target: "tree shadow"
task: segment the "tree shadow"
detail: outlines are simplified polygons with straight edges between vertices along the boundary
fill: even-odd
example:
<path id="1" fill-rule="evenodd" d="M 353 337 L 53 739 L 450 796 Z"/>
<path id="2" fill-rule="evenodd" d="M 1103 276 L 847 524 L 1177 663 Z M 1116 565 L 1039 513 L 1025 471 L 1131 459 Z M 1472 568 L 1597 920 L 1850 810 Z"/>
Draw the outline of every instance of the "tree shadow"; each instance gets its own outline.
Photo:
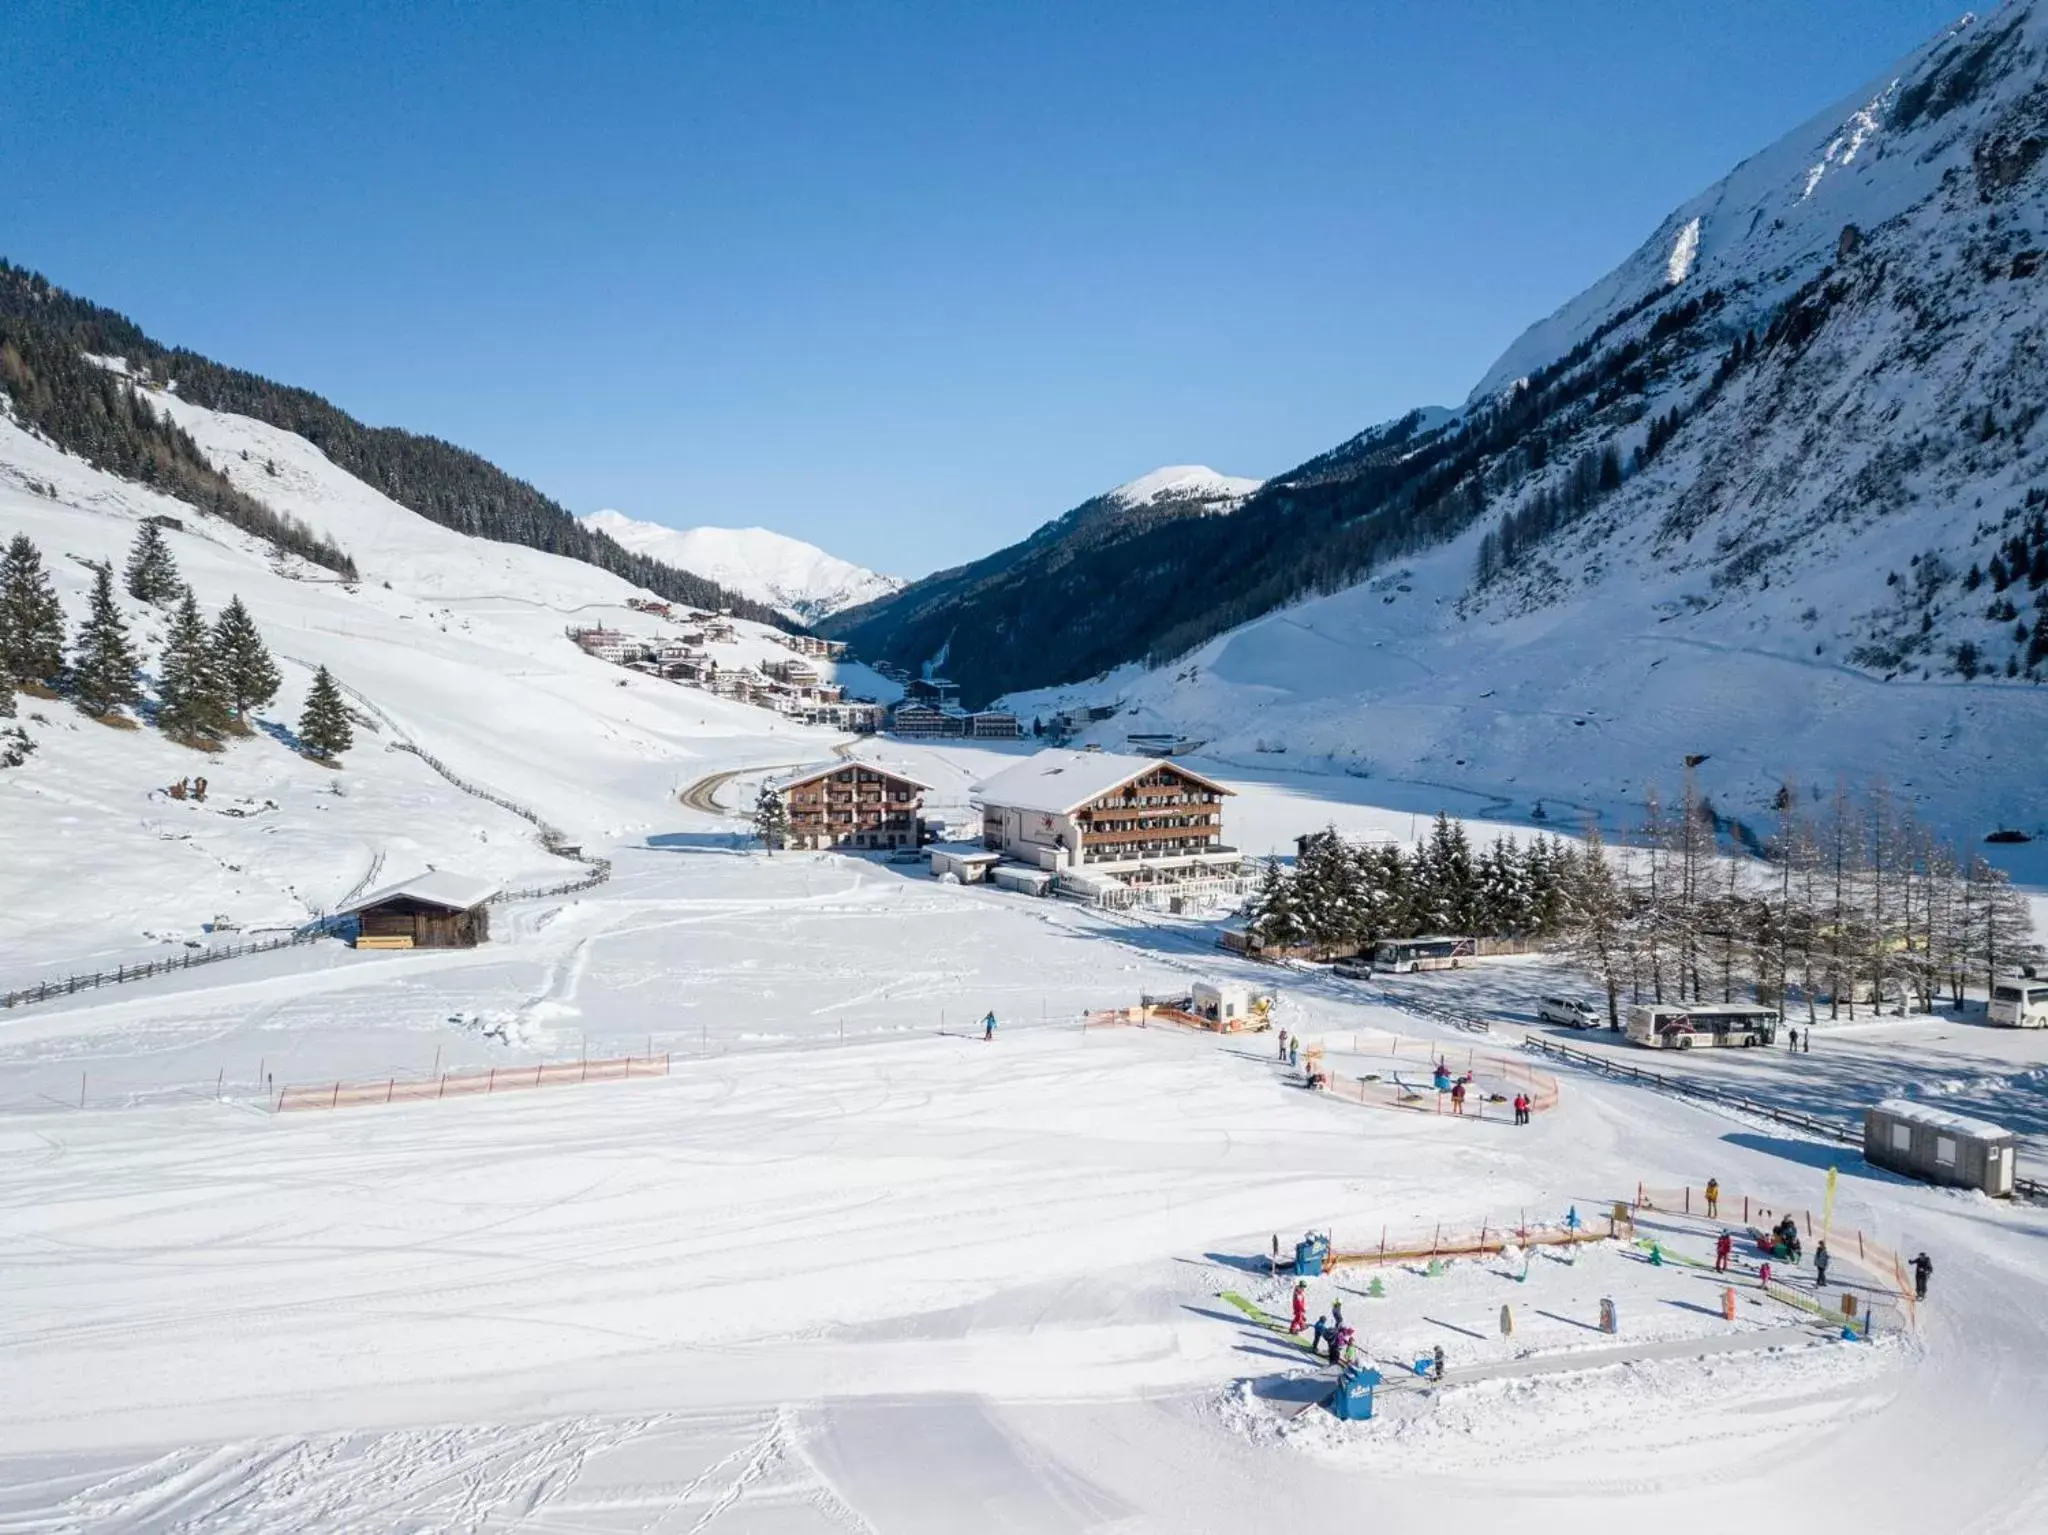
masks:
<path id="1" fill-rule="evenodd" d="M 275 720 L 258 718 L 256 723 L 259 730 L 294 753 L 303 753 L 303 744 L 296 732 L 281 722 Z"/>

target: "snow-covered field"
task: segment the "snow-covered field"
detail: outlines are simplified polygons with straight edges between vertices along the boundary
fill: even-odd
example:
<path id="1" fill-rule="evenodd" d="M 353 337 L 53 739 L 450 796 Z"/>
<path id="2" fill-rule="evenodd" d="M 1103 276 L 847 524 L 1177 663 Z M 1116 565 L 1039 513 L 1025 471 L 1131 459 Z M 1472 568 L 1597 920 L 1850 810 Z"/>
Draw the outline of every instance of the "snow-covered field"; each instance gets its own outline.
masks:
<path id="1" fill-rule="evenodd" d="M 1372 993 L 1224 957 L 1206 928 L 931 882 L 915 865 L 742 850 L 737 815 L 771 767 L 824 756 L 836 738 L 586 659 L 560 635 L 567 621 L 631 622 L 624 586 L 599 571 L 435 531 L 337 473 L 306 445 L 250 423 L 180 408 L 193 434 L 234 473 L 349 547 L 365 577 L 354 590 L 279 573 L 247 542 L 0 427 L 0 524 L 32 533 L 75 606 L 88 558 L 119 557 L 145 511 L 185 516 L 172 548 L 209 610 L 239 590 L 283 656 L 332 665 L 376 720 L 338 774 L 310 767 L 265 733 L 212 760 L 36 702 L 38 754 L 0 779 L 0 966 L 24 980 L 163 951 L 223 912 L 242 925 L 300 922 L 366 881 L 435 866 L 515 882 L 562 872 L 524 822 L 384 748 L 399 733 L 616 860 L 613 880 L 580 895 L 502 905 L 480 950 L 369 954 L 321 943 L 0 1014 L 0 1530 L 1237 1531 L 1275 1522 L 1429 1521 L 1436 1529 L 1726 1528 L 1757 1523 L 2021 1532 L 2048 1520 L 2040 1434 L 2048 1213 L 1907 1185 L 1837 1151 L 1626 1086 L 1564 1073 L 1562 1101 L 1529 1127 L 1369 1108 L 1303 1092 L 1269 1041 L 1083 1025 L 1084 1014 L 1216 974 L 1279 985 L 1278 1023 L 1311 1037 L 1391 1029 L 1424 1053 L 1473 1041 Z M 1339 1299 L 1377 1360 L 1447 1350 L 1444 1383 L 1392 1379 L 1376 1422 L 1344 1425 L 1311 1407 L 1326 1373 L 1222 1296 L 1284 1310 L 1266 1253 L 1313 1226 L 1355 1246 L 1393 1232 L 1593 1215 L 1636 1189 L 1720 1180 L 1792 1208 L 1818 1207 L 1826 1166 L 1842 1167 L 1836 1223 L 1939 1264 L 1920 1330 L 1843 1344 L 1741 1275 L 1737 1320 L 1721 1319 L 1718 1284 L 1685 1262 L 1653 1267 L 1631 1243 L 1382 1273 L 1351 1269 L 1312 1288 L 1312 1316 Z M 281 1088 L 631 1054 L 666 1056 L 667 1076 L 332 1111 L 270 1112 Z M 1230 839 L 1259 852 L 1319 825 L 1404 837 L 1422 804 L 1372 802 L 1373 780 L 1231 771 Z M 949 811 L 1013 749 L 867 742 L 856 749 L 915 771 Z M 1512 964 L 1454 979 L 1511 1022 L 1539 975 Z M 1927 1045 L 1929 1084 L 1992 1056 L 1963 1030 Z M 192 771 L 214 780 L 206 808 L 150 793 Z M 1804 1081 L 1848 1114 L 1864 1078 Z M 1689 1224 L 1663 1237 L 1695 1259 L 1710 1233 Z M 1619 1335 L 1592 1331 L 1601 1298 L 1618 1302 Z"/>

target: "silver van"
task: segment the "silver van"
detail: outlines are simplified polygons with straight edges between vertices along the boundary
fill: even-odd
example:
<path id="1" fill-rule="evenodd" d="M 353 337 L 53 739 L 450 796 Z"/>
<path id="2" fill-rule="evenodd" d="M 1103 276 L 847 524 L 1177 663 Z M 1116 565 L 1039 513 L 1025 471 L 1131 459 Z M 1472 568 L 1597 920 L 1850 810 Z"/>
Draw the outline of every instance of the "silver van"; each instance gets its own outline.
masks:
<path id="1" fill-rule="evenodd" d="M 1599 1013 L 1592 1005 L 1580 1000 L 1556 996 L 1547 996 L 1540 999 L 1536 1013 L 1541 1021 L 1582 1029 L 1598 1028 L 1602 1021 Z"/>

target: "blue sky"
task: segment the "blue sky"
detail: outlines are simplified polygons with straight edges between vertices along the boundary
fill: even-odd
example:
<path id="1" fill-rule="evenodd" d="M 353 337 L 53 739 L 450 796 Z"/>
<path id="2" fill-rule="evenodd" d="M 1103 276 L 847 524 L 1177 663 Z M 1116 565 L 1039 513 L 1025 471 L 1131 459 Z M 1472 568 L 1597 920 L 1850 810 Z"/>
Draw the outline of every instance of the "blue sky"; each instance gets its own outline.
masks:
<path id="1" fill-rule="evenodd" d="M 455 5 L 11 1 L 0 9 L 0 253 L 132 316 L 157 337 L 322 393 L 364 419 L 448 437 L 534 482 L 580 513 L 607 506 L 671 524 L 769 525 L 880 569 L 912 575 L 988 552 L 1099 490 L 1168 462 L 1271 475 L 1412 404 L 1459 400 L 1508 341 L 1626 255 L 1675 203 L 1881 70 L 1959 13 L 1958 1 L 1505 4 L 886 4 Z"/>

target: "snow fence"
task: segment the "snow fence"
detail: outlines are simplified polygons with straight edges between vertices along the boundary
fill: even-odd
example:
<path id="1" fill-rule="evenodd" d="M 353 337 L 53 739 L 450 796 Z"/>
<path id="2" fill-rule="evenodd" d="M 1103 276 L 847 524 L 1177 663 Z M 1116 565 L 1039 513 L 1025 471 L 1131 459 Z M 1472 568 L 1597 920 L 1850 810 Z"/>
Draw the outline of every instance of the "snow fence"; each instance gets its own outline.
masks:
<path id="1" fill-rule="evenodd" d="M 279 1090 L 273 1111 L 328 1110 L 350 1107 L 432 1101 L 558 1086 L 670 1075 L 670 1056 L 666 1052 L 658 1056 L 624 1057 L 497 1067 L 415 1079 L 389 1078 L 382 1082 L 339 1082 L 289 1085 Z"/>

